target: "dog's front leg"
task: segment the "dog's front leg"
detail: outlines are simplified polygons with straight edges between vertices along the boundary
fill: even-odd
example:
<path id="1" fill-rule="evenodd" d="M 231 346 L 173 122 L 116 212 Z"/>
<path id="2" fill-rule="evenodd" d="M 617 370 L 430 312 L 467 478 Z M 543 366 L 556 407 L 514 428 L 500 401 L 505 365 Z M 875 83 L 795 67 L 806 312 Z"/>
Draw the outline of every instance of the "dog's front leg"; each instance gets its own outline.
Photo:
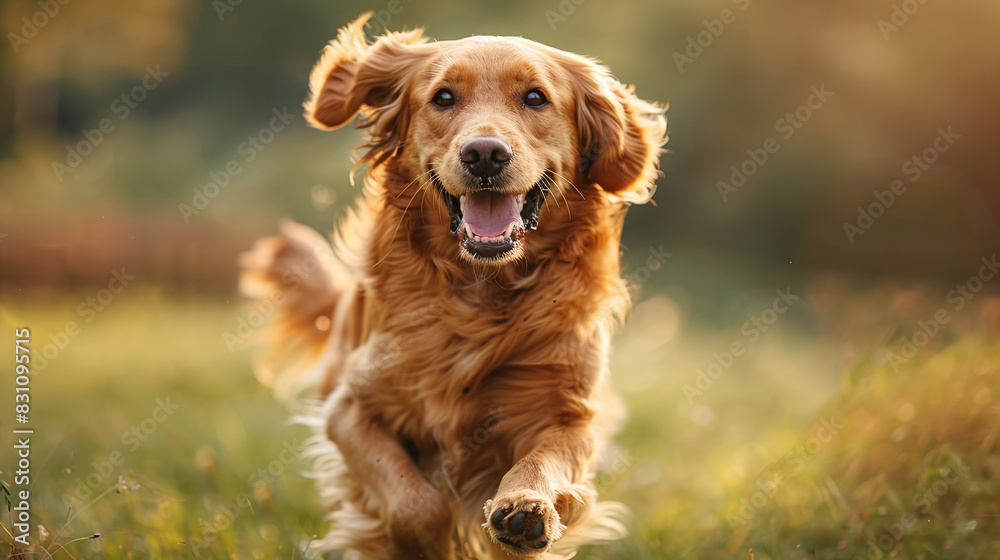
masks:
<path id="1" fill-rule="evenodd" d="M 328 437 L 337 445 L 351 474 L 363 489 L 365 506 L 371 507 L 374 502 L 396 548 L 393 558 L 400 560 L 420 559 L 433 560 L 452 560 L 451 543 L 452 522 L 450 512 L 438 490 L 432 486 L 407 453 L 397 438 L 372 418 L 364 414 L 348 385 L 343 384 L 328 398 L 326 412 Z"/>
<path id="2" fill-rule="evenodd" d="M 593 494 L 589 487 L 583 484 L 589 462 L 595 450 L 595 437 L 586 421 L 575 424 L 550 427 L 542 434 L 537 445 L 514 465 L 502 479 L 495 497 L 487 501 L 484 507 L 486 518 L 485 528 L 492 541 L 509 555 L 517 557 L 537 556 L 548 550 L 561 535 L 564 529 L 586 514 L 591 505 Z"/>

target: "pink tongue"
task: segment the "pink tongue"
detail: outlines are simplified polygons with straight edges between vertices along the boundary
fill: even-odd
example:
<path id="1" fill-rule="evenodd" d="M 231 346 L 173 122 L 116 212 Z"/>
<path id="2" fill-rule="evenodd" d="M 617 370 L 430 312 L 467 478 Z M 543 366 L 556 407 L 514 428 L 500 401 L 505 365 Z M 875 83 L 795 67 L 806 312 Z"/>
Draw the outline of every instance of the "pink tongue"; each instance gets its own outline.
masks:
<path id="1" fill-rule="evenodd" d="M 463 208 L 463 219 L 471 228 L 473 233 L 481 237 L 497 237 L 504 233 L 510 223 L 520 221 L 520 209 L 516 197 L 512 195 L 487 192 L 478 192 L 466 196 Z"/>

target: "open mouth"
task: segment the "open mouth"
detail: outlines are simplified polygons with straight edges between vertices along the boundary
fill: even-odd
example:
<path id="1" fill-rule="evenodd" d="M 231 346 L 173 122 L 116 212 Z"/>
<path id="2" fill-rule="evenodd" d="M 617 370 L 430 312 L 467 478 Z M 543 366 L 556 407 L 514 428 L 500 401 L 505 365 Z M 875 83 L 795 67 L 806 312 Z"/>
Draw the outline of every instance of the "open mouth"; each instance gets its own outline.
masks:
<path id="1" fill-rule="evenodd" d="M 473 257 L 487 261 L 500 260 L 512 255 L 519 246 L 526 231 L 537 229 L 539 212 L 545 197 L 541 182 L 537 183 L 526 193 L 510 194 L 484 189 L 456 197 L 447 192 L 435 175 L 434 180 L 444 200 L 449 213 L 451 233 L 458 235 L 461 246 Z"/>

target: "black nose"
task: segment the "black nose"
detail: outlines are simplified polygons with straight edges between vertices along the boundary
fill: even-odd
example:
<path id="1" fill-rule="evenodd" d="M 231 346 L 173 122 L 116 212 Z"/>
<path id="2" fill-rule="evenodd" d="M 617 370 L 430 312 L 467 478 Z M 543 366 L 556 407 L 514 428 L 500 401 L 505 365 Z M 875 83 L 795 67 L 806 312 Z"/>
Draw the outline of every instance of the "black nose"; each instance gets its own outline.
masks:
<path id="1" fill-rule="evenodd" d="M 460 160 L 474 176 L 484 179 L 495 176 L 501 172 L 504 166 L 508 164 L 512 156 L 512 151 L 509 145 L 501 139 L 494 137 L 480 137 L 467 141 L 460 150 Z"/>

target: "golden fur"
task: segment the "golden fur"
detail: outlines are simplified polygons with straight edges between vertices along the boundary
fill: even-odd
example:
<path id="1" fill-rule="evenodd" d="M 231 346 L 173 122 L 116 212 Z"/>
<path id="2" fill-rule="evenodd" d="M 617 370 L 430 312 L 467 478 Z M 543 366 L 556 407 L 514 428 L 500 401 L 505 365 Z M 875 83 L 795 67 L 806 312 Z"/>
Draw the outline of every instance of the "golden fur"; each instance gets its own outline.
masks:
<path id="1" fill-rule="evenodd" d="M 272 299 L 278 311 L 268 337 L 270 351 L 254 365 L 259 375 L 289 395 L 307 390 L 313 403 L 302 419 L 317 429 L 313 450 L 319 487 L 332 524 L 320 547 L 345 551 L 345 558 L 431 559 L 569 557 L 580 544 L 623 537 L 622 505 L 598 501 L 592 481 L 597 457 L 620 423 L 620 407 L 610 390 L 607 365 L 610 336 L 629 309 L 628 291 L 619 271 L 619 241 L 626 205 L 651 197 L 665 128 L 662 108 L 642 101 L 594 61 L 519 38 L 482 37 L 428 43 L 420 30 L 383 35 L 370 45 L 363 35 L 364 16 L 340 31 L 312 73 L 305 117 L 319 129 L 336 129 L 360 115 L 358 127 L 367 128 L 365 192 L 338 228 L 331 245 L 310 229 L 287 222 L 278 237 L 261 240 L 243 259 L 242 289 L 251 297 Z M 463 248 L 450 230 L 445 196 L 468 193 L 457 150 L 469 137 L 504 137 L 514 154 L 498 189 L 517 194 L 539 181 L 547 188 L 536 231 L 527 231 L 515 250 L 497 259 L 478 259 Z M 538 110 L 521 105 L 522 96 L 533 87 L 545 93 L 549 104 Z M 456 92 L 457 104 L 444 110 L 429 103 L 442 86 Z"/>

